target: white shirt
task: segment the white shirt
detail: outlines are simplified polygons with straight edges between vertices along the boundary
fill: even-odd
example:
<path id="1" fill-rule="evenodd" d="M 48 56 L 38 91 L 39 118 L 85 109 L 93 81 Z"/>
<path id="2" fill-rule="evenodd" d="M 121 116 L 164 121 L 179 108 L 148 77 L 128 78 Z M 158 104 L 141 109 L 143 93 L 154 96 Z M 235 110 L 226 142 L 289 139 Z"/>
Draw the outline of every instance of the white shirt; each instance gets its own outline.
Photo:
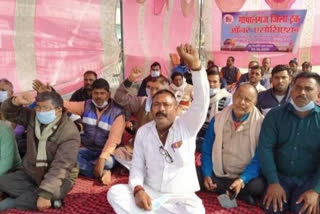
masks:
<path id="1" fill-rule="evenodd" d="M 193 72 L 192 77 L 194 85 L 194 99 L 188 111 L 175 120 L 173 124 L 169 130 L 167 139 L 165 145 L 162 144 L 157 133 L 155 121 L 152 121 L 139 128 L 135 138 L 133 156 L 129 179 L 129 184 L 132 190 L 138 185 L 147 185 L 156 191 L 166 193 L 189 193 L 199 190 L 199 184 L 196 172 L 195 163 L 195 156 L 194 158 L 196 136 L 205 121 L 207 112 L 203 109 L 208 109 L 209 103 L 209 87 L 205 70 L 202 68 L 201 72 Z M 169 163 L 165 160 L 165 156 L 160 153 L 159 148 L 163 146 L 173 159 L 173 163 Z M 171 145 L 182 140 L 182 145 L 178 148 L 173 148 Z"/>
<path id="2" fill-rule="evenodd" d="M 258 93 L 266 90 L 266 88 L 264 86 L 259 83 L 261 82 L 258 82 L 257 86 L 256 84 L 256 88 L 258 92 Z"/>

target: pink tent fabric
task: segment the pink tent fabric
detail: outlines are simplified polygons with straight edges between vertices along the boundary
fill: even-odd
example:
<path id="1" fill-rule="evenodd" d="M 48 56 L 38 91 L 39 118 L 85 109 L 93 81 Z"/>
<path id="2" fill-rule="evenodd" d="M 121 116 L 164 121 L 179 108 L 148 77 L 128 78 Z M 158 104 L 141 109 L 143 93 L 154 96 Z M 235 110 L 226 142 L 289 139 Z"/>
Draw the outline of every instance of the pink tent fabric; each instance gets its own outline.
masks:
<path id="1" fill-rule="evenodd" d="M 0 36 L 1 40 L 0 59 L 0 78 L 7 78 L 14 83 L 15 91 L 18 92 L 22 90 L 31 89 L 31 81 L 36 78 L 54 85 L 61 93 L 66 93 L 78 88 L 82 85 L 83 78 L 82 75 L 86 70 L 94 70 L 101 76 L 103 69 L 111 63 L 118 60 L 118 56 L 106 56 L 103 48 L 102 27 L 102 22 L 113 24 L 115 23 L 115 19 L 106 20 L 101 14 L 102 10 L 102 3 L 108 1 L 96 0 L 70 0 L 66 1 L 44 0 L 39 0 L 35 1 L 34 10 L 34 17 L 32 25 L 33 29 L 26 33 L 32 34 L 33 38 L 33 53 L 26 52 L 26 55 L 33 55 L 35 62 L 35 71 L 28 76 L 28 86 L 24 85 L 16 78 L 23 76 L 22 71 L 16 69 L 15 63 L 18 63 L 14 56 L 17 49 L 21 52 L 24 48 L 15 46 L 14 39 L 17 29 L 15 29 L 15 21 L 20 21 L 14 17 L 18 16 L 16 6 L 18 2 L 11 0 L 1 1 L 0 14 Z M 109 9 L 112 11 L 104 11 L 115 15 L 116 7 Z M 109 48 L 118 46 L 117 42 L 112 43 Z M 115 29 L 109 33 L 115 36 Z M 28 62 L 24 62 L 28 67 Z M 107 60 L 103 60 L 104 56 Z"/>
<path id="2" fill-rule="evenodd" d="M 172 53 L 176 53 L 176 47 L 181 43 L 195 43 L 196 35 L 198 31 L 198 2 L 194 1 L 180 2 L 187 0 L 163 1 L 150 0 L 140 3 L 135 2 L 137 1 L 125 0 L 123 6 L 124 21 L 123 25 L 124 29 L 124 42 L 125 64 L 125 77 L 130 72 L 131 68 L 138 65 L 145 69 L 145 75 L 149 75 L 149 67 L 154 61 L 158 61 L 161 65 L 163 74 L 168 76 L 171 68 L 169 54 Z M 182 5 L 186 10 L 184 14 L 182 11 Z M 189 5 L 193 3 L 192 7 Z"/>
<path id="3" fill-rule="evenodd" d="M 267 0 L 259 5 L 255 4 L 250 1 L 246 1 L 237 11 L 260 10 L 271 10 L 269 4 L 278 9 L 283 7 L 293 9 L 307 9 L 307 14 L 300 40 L 298 44 L 298 48 L 291 53 L 282 53 L 272 52 L 274 53 L 260 52 L 259 53 L 249 52 L 220 51 L 221 25 L 221 2 L 229 2 L 229 4 L 235 3 L 240 6 L 241 1 L 230 0 L 226 1 L 216 0 L 204 0 L 203 13 L 203 18 L 205 37 L 205 52 L 208 59 L 213 59 L 220 66 L 224 66 L 228 56 L 234 56 L 236 60 L 235 65 L 242 68 L 247 68 L 247 65 L 250 60 L 255 59 L 260 60 L 265 57 L 270 57 L 272 62 L 272 66 L 279 64 L 286 64 L 292 59 L 296 57 L 300 64 L 304 61 L 311 61 L 313 65 L 320 65 L 320 59 L 318 55 L 320 52 L 320 2 L 315 0 L 309 0 L 305 1 L 301 0 Z"/>

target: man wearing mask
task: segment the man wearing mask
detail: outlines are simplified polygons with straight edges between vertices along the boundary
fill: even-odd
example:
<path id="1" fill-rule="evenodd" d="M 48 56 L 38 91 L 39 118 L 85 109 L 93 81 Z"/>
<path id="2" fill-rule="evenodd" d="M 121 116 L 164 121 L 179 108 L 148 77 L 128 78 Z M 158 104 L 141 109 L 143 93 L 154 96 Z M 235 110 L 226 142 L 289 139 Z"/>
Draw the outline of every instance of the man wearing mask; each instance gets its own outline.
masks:
<path id="1" fill-rule="evenodd" d="M 319 133 L 320 127 L 320 107 L 315 104 L 320 90 L 320 77 L 317 73 L 309 72 L 302 72 L 296 76 L 293 83 L 290 102 L 278 108 L 272 109 L 266 116 L 263 122 L 259 139 L 258 154 L 262 172 L 266 178 L 268 185 L 263 202 L 264 207 L 267 213 L 284 213 L 288 211 L 295 214 L 302 213 L 315 214 L 319 213 L 320 173 L 319 163 L 320 161 L 320 137 Z"/>
<path id="2" fill-rule="evenodd" d="M 84 86 L 73 93 L 70 99 L 70 101 L 77 101 L 77 102 L 81 101 L 85 101 L 89 99 L 91 99 L 91 92 L 92 88 L 91 86 L 93 83 L 97 78 L 97 74 L 93 71 L 89 71 L 91 70 L 87 71 L 86 71 L 83 76 L 84 78 Z"/>
<path id="3" fill-rule="evenodd" d="M 113 156 L 113 153 L 116 148 L 121 142 L 122 135 L 124 130 L 125 124 L 123 109 L 110 98 L 110 90 L 108 82 L 101 78 L 94 81 L 92 85 L 92 99 L 80 102 L 72 102 L 64 101 L 64 104 L 68 111 L 74 114 L 81 115 L 83 127 L 83 132 L 81 135 L 81 142 L 83 146 L 79 151 L 78 157 L 78 161 L 81 174 L 87 177 L 95 177 L 103 184 L 108 186 L 111 182 L 111 170 L 115 164 L 115 160 Z"/>
<path id="4" fill-rule="evenodd" d="M 240 72 L 239 68 L 235 67 L 234 64 L 235 60 L 233 56 L 229 56 L 227 60 L 226 66 L 221 69 L 221 73 L 220 74 L 222 78 L 226 79 L 227 83 L 227 88 L 229 92 L 233 90 L 237 84 L 241 76 L 241 72 Z"/>
<path id="5" fill-rule="evenodd" d="M 191 214 L 204 214 L 205 210 L 201 200 L 196 196 L 195 191 L 199 190 L 199 184 L 197 179 L 196 170 L 194 162 L 195 142 L 196 135 L 204 121 L 207 113 L 202 110 L 207 108 L 209 104 L 209 87 L 207 82 L 205 69 L 201 68 L 201 64 L 198 53 L 191 45 L 182 45 L 177 48 L 180 57 L 184 58 L 192 71 L 192 76 L 194 84 L 194 99 L 188 111 L 177 118 L 177 109 L 178 105 L 174 95 L 170 90 L 160 90 L 153 97 L 152 109 L 151 109 L 154 120 L 146 124 L 139 129 L 136 136 L 134 152 L 128 185 L 120 184 L 114 186 L 110 188 L 107 194 L 108 201 L 118 214 L 126 214 L 133 213 L 137 214 L 152 210 L 152 213 Z"/>
<path id="6" fill-rule="evenodd" d="M 259 93 L 257 106 L 264 115 L 265 115 L 269 112 L 268 111 L 277 106 L 283 105 L 284 104 L 288 102 L 290 98 L 290 93 L 289 95 L 290 88 L 289 86 L 291 82 L 291 69 L 286 65 L 277 65 L 272 69 L 271 78 L 271 82 L 273 86 L 273 87 L 265 91 Z"/>
<path id="7" fill-rule="evenodd" d="M 12 96 L 13 94 L 13 86 L 11 82 L 9 80 L 5 79 L 0 79 L 0 105 L 8 98 Z"/>
<path id="8" fill-rule="evenodd" d="M 37 104 L 34 110 L 22 106 L 31 103 L 26 96 L 22 95 L 8 99 L 3 103 L 1 107 L 5 117 L 7 120 L 23 125 L 27 130 L 27 151 L 23 160 L 22 169 L 2 176 L 0 178 L 0 194 L 3 193 L 10 196 L 0 202 L 0 211 L 11 208 L 24 209 L 37 209 L 41 211 L 51 207 L 56 200 L 61 200 L 71 189 L 78 174 L 76 166 L 76 158 L 80 143 L 80 135 L 74 123 L 66 116 L 66 112 L 63 106 L 63 101 L 60 95 L 55 92 L 44 92 L 37 95 L 36 100 Z"/>
<path id="9" fill-rule="evenodd" d="M 232 94 L 231 94 L 225 89 L 221 89 L 221 79 L 218 71 L 209 71 L 208 73 L 207 71 L 207 76 L 209 84 L 210 89 L 209 93 L 210 97 L 210 102 L 205 122 L 199 132 L 197 136 L 197 143 L 196 147 L 197 151 L 201 152 L 201 146 L 203 142 L 208 126 L 211 120 L 215 115 L 217 113 L 223 110 L 224 108 L 232 103 Z"/>
<path id="10" fill-rule="evenodd" d="M 179 112 L 181 113 L 186 112 L 191 103 L 193 98 L 193 86 L 187 83 L 182 73 L 178 72 L 174 72 L 171 76 L 172 83 L 170 85 L 168 89 L 172 91 L 174 93 L 179 104 Z"/>
<path id="11" fill-rule="evenodd" d="M 132 69 L 132 70 L 128 78 L 122 83 L 116 91 L 114 98 L 116 102 L 120 104 L 125 110 L 131 114 L 135 114 L 137 118 L 135 128 L 134 126 L 132 132 L 135 136 L 136 131 L 142 126 L 147 123 L 154 119 L 151 113 L 152 99 L 153 95 L 158 91 L 163 89 L 167 89 L 169 84 L 166 78 L 161 76 L 152 78 L 148 80 L 146 89 L 147 95 L 142 97 L 130 94 L 130 88 L 132 84 L 140 79 L 142 75 L 142 70 L 136 67 Z M 116 159 L 125 166 L 129 168 L 131 164 L 132 155 L 133 149 L 133 144 L 132 142 L 127 145 L 123 147 L 119 147 L 115 152 Z"/>
<path id="12" fill-rule="evenodd" d="M 146 90 L 147 82 L 152 78 L 158 77 L 161 76 L 164 78 L 166 78 L 162 75 L 161 70 L 161 66 L 158 62 L 154 62 L 150 67 L 150 75 L 149 75 L 145 78 L 143 80 L 141 84 L 138 92 L 138 96 L 147 96 Z"/>

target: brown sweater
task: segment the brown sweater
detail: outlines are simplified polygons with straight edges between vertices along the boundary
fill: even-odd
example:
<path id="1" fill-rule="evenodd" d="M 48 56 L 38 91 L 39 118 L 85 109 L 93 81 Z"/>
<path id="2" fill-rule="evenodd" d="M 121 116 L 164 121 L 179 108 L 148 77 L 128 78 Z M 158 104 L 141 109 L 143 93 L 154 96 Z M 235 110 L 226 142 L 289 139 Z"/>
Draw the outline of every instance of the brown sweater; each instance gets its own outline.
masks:
<path id="1" fill-rule="evenodd" d="M 78 174 L 78 170 L 76 170 L 77 155 L 80 143 L 80 134 L 73 122 L 64 113 L 56 130 L 48 139 L 46 147 L 47 151 L 47 160 L 48 166 L 43 175 L 36 166 L 36 163 L 38 140 L 35 136 L 35 111 L 21 106 L 16 106 L 12 104 L 12 99 L 8 99 L 1 106 L 2 111 L 6 119 L 12 122 L 23 125 L 27 131 L 27 150 L 23 160 L 23 165 L 22 169 L 39 185 L 40 190 L 39 195 L 48 199 L 51 199 L 53 195 L 59 191 L 64 180 L 67 179 L 74 181 Z"/>

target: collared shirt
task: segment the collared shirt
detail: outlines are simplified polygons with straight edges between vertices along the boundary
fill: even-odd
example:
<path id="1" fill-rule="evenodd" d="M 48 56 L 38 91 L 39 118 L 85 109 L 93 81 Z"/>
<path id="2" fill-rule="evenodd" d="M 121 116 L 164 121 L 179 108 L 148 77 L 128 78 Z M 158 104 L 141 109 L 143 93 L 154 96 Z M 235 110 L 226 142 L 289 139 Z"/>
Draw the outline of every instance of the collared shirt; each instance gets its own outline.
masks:
<path id="1" fill-rule="evenodd" d="M 190 193 L 199 190 L 199 185 L 194 160 L 194 155 L 196 146 L 195 142 L 196 136 L 199 130 L 204 122 L 206 117 L 206 112 L 202 109 L 207 109 L 209 104 L 209 86 L 206 73 L 204 69 L 199 72 L 193 72 L 192 76 L 194 84 L 194 99 L 188 110 L 173 122 L 168 134 L 165 144 L 163 145 L 159 138 L 156 128 L 156 122 L 152 121 L 141 127 L 138 131 L 135 139 L 132 163 L 130 171 L 129 184 L 133 191 L 135 186 L 139 185 L 143 186 L 145 184 L 152 188 L 153 190 L 164 193 Z M 165 154 L 159 150 L 161 145 L 171 157 L 174 162 L 168 162 Z"/>
<path id="2" fill-rule="evenodd" d="M 281 102 L 279 102 L 274 93 L 272 88 L 269 89 L 265 91 L 263 91 L 258 94 L 258 98 L 257 107 L 264 115 L 270 110 L 275 107 L 280 106 L 289 102 L 290 98 L 290 89 L 288 88 L 287 92 Z"/>
<path id="3" fill-rule="evenodd" d="M 260 162 L 262 171 L 269 184 L 275 183 L 279 183 L 279 175 L 282 175 L 292 177 L 299 186 L 310 176 L 315 175 L 318 180 L 313 189 L 320 194 L 320 137 L 319 133 L 320 127 L 320 107 L 316 105 L 314 109 L 304 118 L 300 118 L 296 113 L 296 109 L 289 103 L 271 110 L 266 116 L 263 122 L 260 135 L 258 149 L 258 155 Z"/>

